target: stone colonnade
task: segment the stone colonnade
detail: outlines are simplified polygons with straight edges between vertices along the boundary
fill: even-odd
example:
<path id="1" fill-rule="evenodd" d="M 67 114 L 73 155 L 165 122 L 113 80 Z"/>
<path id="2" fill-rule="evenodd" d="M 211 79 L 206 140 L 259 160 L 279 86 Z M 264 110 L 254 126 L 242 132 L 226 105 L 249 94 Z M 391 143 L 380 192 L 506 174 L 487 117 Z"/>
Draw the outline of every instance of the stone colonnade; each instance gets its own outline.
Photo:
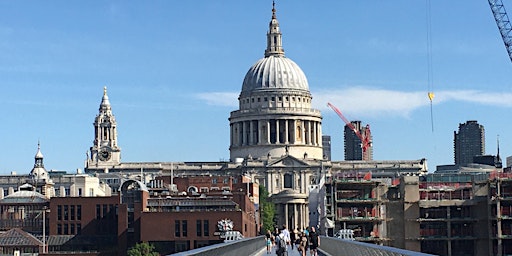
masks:
<path id="1" fill-rule="evenodd" d="M 270 119 L 266 120 L 260 120 L 242 121 L 230 124 L 231 146 L 261 145 L 268 144 L 301 144 L 317 146 L 321 144 L 321 122 L 317 121 L 288 119 Z"/>
<path id="2" fill-rule="evenodd" d="M 276 206 L 278 218 L 278 225 L 282 227 L 282 224 L 286 224 L 287 228 L 291 231 L 295 229 L 300 230 L 308 227 L 309 221 L 309 211 L 308 206 L 306 202 L 293 202 L 293 199 L 292 202 L 286 203 L 276 203 Z"/>

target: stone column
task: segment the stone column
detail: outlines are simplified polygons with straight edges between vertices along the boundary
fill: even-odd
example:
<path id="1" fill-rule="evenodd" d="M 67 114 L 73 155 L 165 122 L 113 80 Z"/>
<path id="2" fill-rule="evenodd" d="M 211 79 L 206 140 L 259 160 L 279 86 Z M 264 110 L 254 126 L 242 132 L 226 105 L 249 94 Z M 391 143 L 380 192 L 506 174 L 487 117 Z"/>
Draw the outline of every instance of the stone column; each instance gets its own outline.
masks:
<path id="1" fill-rule="evenodd" d="M 284 134 L 285 138 L 285 144 L 289 144 L 289 120 L 285 119 L 284 122 L 285 127 L 284 131 L 285 130 Z"/>
<path id="2" fill-rule="evenodd" d="M 253 121 L 249 121 L 249 145 L 253 145 L 254 143 L 254 126 Z"/>
<path id="3" fill-rule="evenodd" d="M 267 189 L 270 195 L 274 194 L 273 193 L 273 176 L 271 172 L 268 172 L 267 175 L 267 185 L 266 183 Z"/>
<path id="4" fill-rule="evenodd" d="M 317 134 L 317 122 L 313 122 L 313 145 L 316 145 L 314 146 L 318 145 Z"/>
<path id="5" fill-rule="evenodd" d="M 290 226 L 290 230 L 292 230 L 296 228 L 297 227 L 299 222 L 297 221 L 299 220 L 298 211 L 297 204 L 295 203 L 293 204 L 294 210 L 294 221 L 293 225 L 295 226 L 291 227 Z"/>
<path id="6" fill-rule="evenodd" d="M 267 129 L 266 140 L 266 144 L 270 144 L 270 120 L 266 120 L 266 124 L 267 126 L 266 131 Z"/>
<path id="7" fill-rule="evenodd" d="M 234 125 L 230 124 L 230 146 L 233 146 L 233 126 Z"/>
<path id="8" fill-rule="evenodd" d="M 290 120 L 291 126 L 290 132 L 291 144 L 295 144 L 296 140 L 296 120 Z"/>
<path id="9" fill-rule="evenodd" d="M 258 145 L 262 143 L 262 135 L 261 137 L 262 131 L 261 133 L 262 129 L 262 127 L 261 126 L 262 124 L 259 119 L 257 122 L 257 131 L 258 135 L 257 142 L 256 142 Z"/>
<path id="10" fill-rule="evenodd" d="M 275 120 L 276 125 L 275 126 L 276 140 L 276 144 L 279 144 L 280 142 L 280 138 L 279 134 L 280 130 L 279 124 L 280 120 L 278 119 Z"/>
<path id="11" fill-rule="evenodd" d="M 322 139 L 321 137 L 322 133 L 322 127 L 320 122 L 318 122 L 318 138 L 320 142 Z"/>
<path id="12" fill-rule="evenodd" d="M 308 132 L 307 139 L 308 137 L 307 143 L 308 145 L 312 145 L 313 144 L 312 139 L 312 125 L 311 127 L 312 122 L 310 121 L 308 121 Z"/>
<path id="13" fill-rule="evenodd" d="M 289 215 L 288 210 L 288 204 L 286 203 L 284 203 L 285 210 L 284 214 L 285 212 L 284 216 L 285 214 L 285 221 L 284 225 L 285 224 L 288 226 Z M 289 227 L 288 228 L 289 230 Z"/>
<path id="14" fill-rule="evenodd" d="M 247 145 L 247 141 L 245 135 L 245 121 L 240 122 L 241 125 L 239 125 L 243 128 L 241 128 L 242 138 L 242 145 Z"/>

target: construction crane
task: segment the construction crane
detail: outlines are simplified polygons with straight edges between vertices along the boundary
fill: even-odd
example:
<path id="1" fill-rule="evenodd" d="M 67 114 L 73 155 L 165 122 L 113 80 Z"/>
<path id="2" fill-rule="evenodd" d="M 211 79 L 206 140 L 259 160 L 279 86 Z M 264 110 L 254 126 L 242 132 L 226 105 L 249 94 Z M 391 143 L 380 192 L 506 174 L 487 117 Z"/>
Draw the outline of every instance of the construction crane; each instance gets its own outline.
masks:
<path id="1" fill-rule="evenodd" d="M 371 135 L 370 126 L 367 124 L 363 134 L 357 129 L 354 126 L 342 113 L 339 109 L 332 104 L 331 103 L 327 103 L 328 106 L 334 110 L 337 114 L 345 123 L 356 135 L 361 141 L 362 155 L 362 160 L 370 160 L 369 150 L 368 150 L 372 143 L 371 139 Z"/>
<path id="2" fill-rule="evenodd" d="M 512 62 L 512 26 L 509 19 L 506 11 L 502 1 L 500 0 L 488 0 L 491 9 L 502 38 L 508 53 L 510 59 Z"/>

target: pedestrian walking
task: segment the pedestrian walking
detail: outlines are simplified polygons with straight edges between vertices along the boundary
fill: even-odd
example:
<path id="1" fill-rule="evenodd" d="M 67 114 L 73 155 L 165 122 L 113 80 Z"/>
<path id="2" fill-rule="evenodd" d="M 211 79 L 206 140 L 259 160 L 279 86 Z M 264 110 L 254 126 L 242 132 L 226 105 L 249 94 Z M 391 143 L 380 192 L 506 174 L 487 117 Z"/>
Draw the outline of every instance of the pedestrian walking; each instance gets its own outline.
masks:
<path id="1" fill-rule="evenodd" d="M 317 249 L 320 245 L 320 238 L 318 234 L 316 233 L 315 228 L 316 227 L 311 227 L 309 234 L 310 254 L 312 256 L 318 256 Z"/>
<path id="2" fill-rule="evenodd" d="M 267 254 L 271 254 L 272 248 L 273 238 L 271 237 L 273 237 L 271 232 L 269 231 L 271 230 L 267 230 L 267 232 L 265 236 L 266 250 L 267 248 Z"/>

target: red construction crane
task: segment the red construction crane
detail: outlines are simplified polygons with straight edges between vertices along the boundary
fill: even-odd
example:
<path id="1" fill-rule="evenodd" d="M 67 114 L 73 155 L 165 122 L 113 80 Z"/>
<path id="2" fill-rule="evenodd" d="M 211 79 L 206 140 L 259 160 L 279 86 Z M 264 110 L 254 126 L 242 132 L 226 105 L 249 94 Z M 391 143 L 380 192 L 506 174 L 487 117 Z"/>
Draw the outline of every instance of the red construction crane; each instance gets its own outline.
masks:
<path id="1" fill-rule="evenodd" d="M 345 117 L 339 109 L 332 104 L 331 103 L 327 103 L 327 105 L 335 111 L 338 115 L 345 123 L 356 135 L 361 141 L 362 153 L 362 160 L 370 160 L 370 156 L 368 154 L 368 149 L 371 145 L 371 134 L 370 127 L 367 123 L 365 130 L 364 128 L 364 134 L 361 134 L 359 130 L 355 128 L 353 124 L 346 118 Z"/>

